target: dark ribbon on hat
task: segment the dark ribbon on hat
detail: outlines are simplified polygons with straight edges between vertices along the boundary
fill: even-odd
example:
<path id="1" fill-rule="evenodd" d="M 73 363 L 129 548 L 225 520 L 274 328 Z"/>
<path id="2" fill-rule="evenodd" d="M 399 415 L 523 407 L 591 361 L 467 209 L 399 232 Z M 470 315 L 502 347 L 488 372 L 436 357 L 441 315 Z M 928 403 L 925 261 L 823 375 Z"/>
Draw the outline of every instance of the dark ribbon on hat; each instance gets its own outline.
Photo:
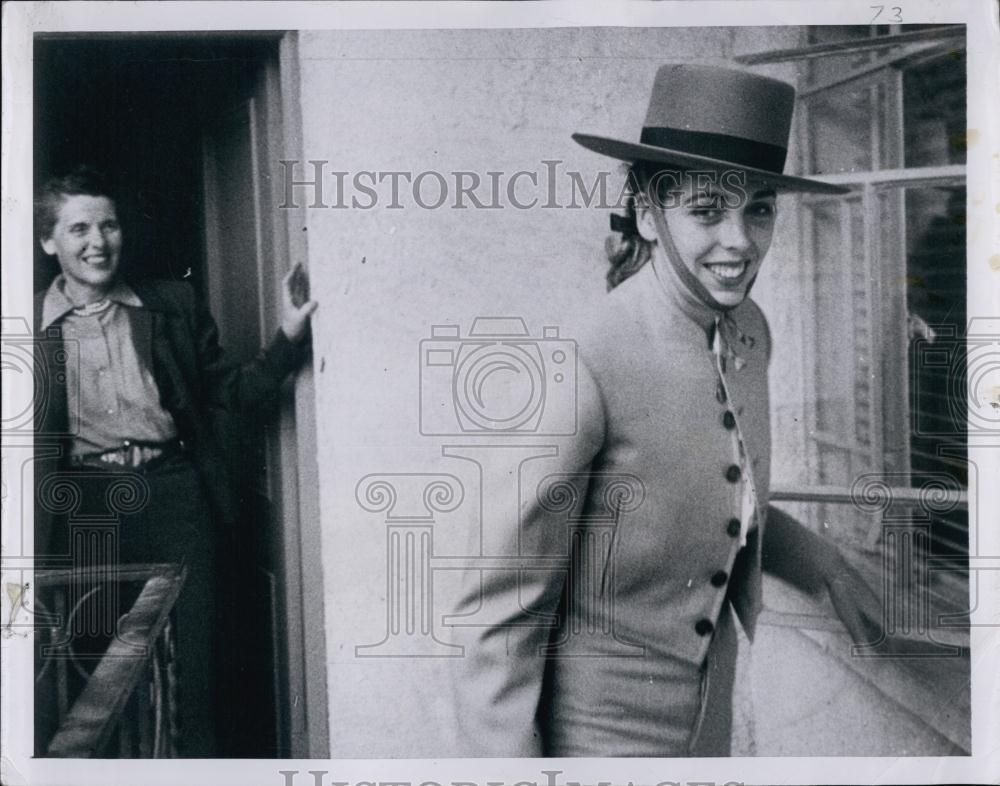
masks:
<path id="1" fill-rule="evenodd" d="M 785 147 L 720 133 L 687 130 L 668 127 L 647 127 L 643 128 L 640 139 L 642 144 L 664 148 L 676 152 L 718 159 L 741 166 L 770 171 L 781 174 L 784 168 L 787 152 Z"/>

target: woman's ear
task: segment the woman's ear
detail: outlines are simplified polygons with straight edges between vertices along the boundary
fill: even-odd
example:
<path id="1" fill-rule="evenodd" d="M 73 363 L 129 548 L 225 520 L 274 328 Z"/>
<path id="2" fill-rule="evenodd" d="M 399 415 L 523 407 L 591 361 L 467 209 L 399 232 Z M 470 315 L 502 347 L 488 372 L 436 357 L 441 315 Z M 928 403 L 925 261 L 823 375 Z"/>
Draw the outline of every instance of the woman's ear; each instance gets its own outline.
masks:
<path id="1" fill-rule="evenodd" d="M 654 217 L 651 212 L 652 209 L 643 204 L 636 204 L 636 226 L 641 237 L 646 241 L 655 243 L 658 239 Z"/>

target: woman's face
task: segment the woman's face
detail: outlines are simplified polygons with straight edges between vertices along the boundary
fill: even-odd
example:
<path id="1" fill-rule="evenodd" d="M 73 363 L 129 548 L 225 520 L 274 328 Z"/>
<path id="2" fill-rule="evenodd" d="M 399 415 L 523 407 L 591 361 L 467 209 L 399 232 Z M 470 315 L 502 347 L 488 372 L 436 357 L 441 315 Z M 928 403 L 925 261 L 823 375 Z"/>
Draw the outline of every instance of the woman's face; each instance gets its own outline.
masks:
<path id="1" fill-rule="evenodd" d="M 670 234 L 684 264 L 705 287 L 715 300 L 724 306 L 736 306 L 744 300 L 770 246 L 776 216 L 775 191 L 748 179 L 744 187 L 727 181 L 720 185 L 718 178 L 686 174 L 679 187 L 670 191 L 661 208 Z M 640 233 L 651 240 L 657 238 L 653 218 L 646 209 L 640 217 Z"/>

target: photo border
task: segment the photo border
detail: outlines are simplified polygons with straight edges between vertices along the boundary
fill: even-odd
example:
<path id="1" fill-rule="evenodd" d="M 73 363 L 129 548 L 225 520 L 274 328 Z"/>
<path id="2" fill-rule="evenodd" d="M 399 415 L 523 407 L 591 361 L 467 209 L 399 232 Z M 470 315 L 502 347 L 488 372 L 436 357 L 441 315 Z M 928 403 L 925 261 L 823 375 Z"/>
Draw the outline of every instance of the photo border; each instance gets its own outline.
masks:
<path id="1" fill-rule="evenodd" d="M 321 784 L 373 782 L 548 783 L 546 772 L 557 773 L 556 782 L 663 783 L 883 783 L 988 782 L 1000 772 L 1000 619 L 1000 556 L 1000 539 L 1000 529 L 981 526 L 999 511 L 1000 484 L 968 489 L 978 511 L 979 571 L 970 571 L 970 584 L 978 579 L 982 604 L 972 612 L 972 757 L 807 757 L 707 759 L 550 759 L 218 760 L 95 761 L 32 759 L 32 680 L 17 677 L 32 671 L 31 638 L 2 640 L 2 780 L 6 783 L 106 784 L 110 783 L 189 784 L 288 784 L 286 772 L 299 771 L 291 786 L 315 786 L 310 771 L 323 772 Z M 2 173 L 4 214 L 2 316 L 27 317 L 24 304 L 31 302 L 32 217 L 29 195 L 32 191 L 32 35 L 39 32 L 345 29 L 530 28 L 621 26 L 701 27 L 872 23 L 873 2 L 690 1 L 686 2 L 580 3 L 247 3 L 205 2 L 147 3 L 7 3 L 3 9 L 3 112 Z M 997 114 L 989 110 L 1000 90 L 997 80 L 1000 49 L 994 6 L 989 0 L 897 1 L 906 23 L 966 23 L 968 35 L 968 124 L 981 133 L 968 150 L 968 318 L 999 316 L 1000 230 L 996 207 L 1000 202 L 1000 137 Z M 1000 477 L 1000 440 L 970 440 L 969 457 L 984 478 Z M 22 490 L 7 482 L 3 504 L 4 544 L 20 510 Z M 8 455 L 26 443 L 3 440 L 5 481 Z M 4 369 L 4 389 L 24 382 Z M 31 526 L 24 528 L 31 552 Z"/>

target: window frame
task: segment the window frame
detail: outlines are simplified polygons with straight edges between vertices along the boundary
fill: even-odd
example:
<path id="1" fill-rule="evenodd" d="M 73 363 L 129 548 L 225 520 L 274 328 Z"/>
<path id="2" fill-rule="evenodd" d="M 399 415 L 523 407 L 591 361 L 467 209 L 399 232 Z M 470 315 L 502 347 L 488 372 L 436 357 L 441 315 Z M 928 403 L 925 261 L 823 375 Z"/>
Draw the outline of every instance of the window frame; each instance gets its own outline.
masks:
<path id="1" fill-rule="evenodd" d="M 835 202 L 840 204 L 842 239 L 850 245 L 850 199 L 860 196 L 864 236 L 863 272 L 874 285 L 867 288 L 867 300 L 873 328 L 869 331 L 872 380 L 871 445 L 859 445 L 855 425 L 850 436 L 822 433 L 817 424 L 817 364 L 815 292 L 810 288 L 804 313 L 804 365 L 809 393 L 803 403 L 807 423 L 805 447 L 808 465 L 816 471 L 821 444 L 848 450 L 850 454 L 867 453 L 880 464 L 871 471 L 884 470 L 883 418 L 885 413 L 882 332 L 877 329 L 882 312 L 884 271 L 879 269 L 881 236 L 880 200 L 884 194 L 900 194 L 898 230 L 901 242 L 905 239 L 905 216 L 901 201 L 906 188 L 965 186 L 967 164 L 917 167 L 899 167 L 818 175 L 802 173 L 814 180 L 850 187 L 852 193 L 839 197 L 807 195 L 799 196 L 799 227 L 802 246 L 811 245 L 814 239 L 810 204 Z M 881 100 L 893 103 L 897 118 L 902 118 L 903 73 L 898 64 L 936 58 L 949 48 L 966 49 L 966 25 L 956 25 L 907 33 L 899 25 L 890 27 L 888 35 L 880 35 L 877 26 L 870 26 L 870 38 L 837 43 L 807 44 L 796 48 L 757 53 L 734 58 L 743 65 L 757 65 L 840 56 L 854 52 L 889 52 L 889 56 L 875 59 L 798 91 L 796 102 L 796 132 L 799 145 L 798 165 L 812 160 L 809 133 L 809 103 L 824 92 L 856 82 L 869 82 L 874 106 Z M 772 487 L 771 501 L 835 505 L 854 504 L 853 489 L 829 484 L 806 483 Z M 889 488 L 892 498 L 902 503 L 920 504 L 922 491 L 907 484 Z M 905 366 L 899 376 L 902 389 L 906 435 L 912 431 L 909 397 L 909 375 Z M 877 111 L 873 119 L 877 133 L 872 134 L 872 165 L 881 165 L 881 117 Z M 953 502 L 959 510 L 968 511 L 968 490 L 942 490 L 942 500 Z M 802 248 L 807 280 L 815 282 L 816 262 L 813 248 Z M 887 70 L 896 70 L 889 94 L 882 100 L 876 93 L 885 80 L 878 77 Z M 881 514 L 874 514 L 867 545 L 874 548 L 881 533 Z M 904 151 L 903 122 L 895 123 L 899 151 Z M 908 438 L 904 465 L 910 473 Z M 854 420 L 856 402 L 852 400 L 851 424 Z"/>

